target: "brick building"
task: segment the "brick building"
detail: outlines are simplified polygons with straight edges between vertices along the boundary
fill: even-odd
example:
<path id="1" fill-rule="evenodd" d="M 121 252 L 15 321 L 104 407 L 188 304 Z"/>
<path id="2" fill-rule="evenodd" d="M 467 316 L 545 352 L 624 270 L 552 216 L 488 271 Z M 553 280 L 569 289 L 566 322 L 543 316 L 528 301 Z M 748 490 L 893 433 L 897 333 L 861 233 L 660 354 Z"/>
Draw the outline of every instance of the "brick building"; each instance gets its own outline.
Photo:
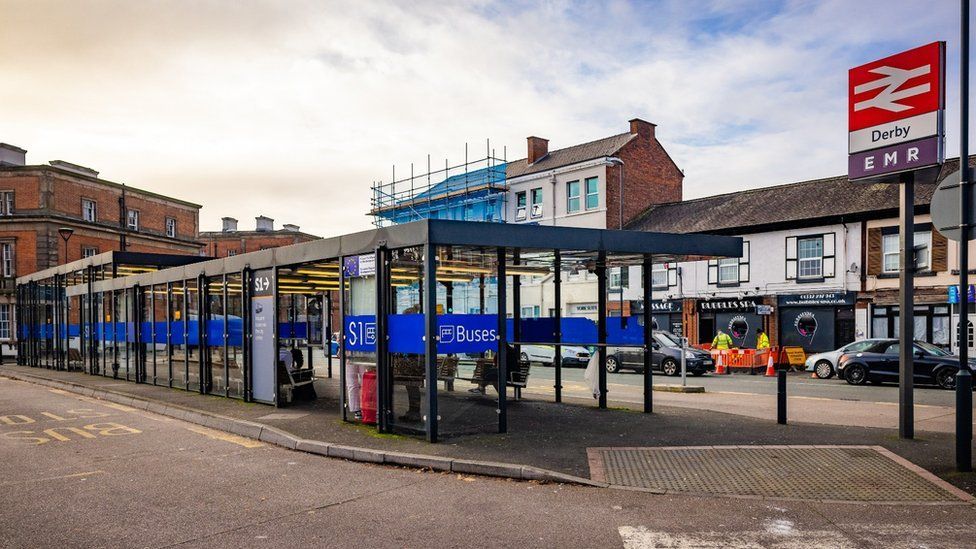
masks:
<path id="1" fill-rule="evenodd" d="M 40 165 L 27 165 L 25 149 L 0 143 L 0 342 L 11 338 L 15 277 L 108 251 L 123 251 L 189 255 L 199 255 L 202 247 L 198 239 L 200 205 L 102 179 L 96 170 L 61 161 Z M 66 243 L 58 233 L 63 227 L 73 231 Z"/>
<path id="2" fill-rule="evenodd" d="M 210 256 L 220 258 L 258 250 L 283 246 L 319 239 L 320 237 L 299 231 L 301 227 L 291 224 L 283 224 L 282 229 L 274 230 L 274 220 L 265 216 L 257 216 L 255 220 L 255 230 L 238 230 L 238 219 L 230 217 L 222 217 L 222 231 L 204 231 L 199 234 L 199 238 L 203 245 L 203 253 Z"/>

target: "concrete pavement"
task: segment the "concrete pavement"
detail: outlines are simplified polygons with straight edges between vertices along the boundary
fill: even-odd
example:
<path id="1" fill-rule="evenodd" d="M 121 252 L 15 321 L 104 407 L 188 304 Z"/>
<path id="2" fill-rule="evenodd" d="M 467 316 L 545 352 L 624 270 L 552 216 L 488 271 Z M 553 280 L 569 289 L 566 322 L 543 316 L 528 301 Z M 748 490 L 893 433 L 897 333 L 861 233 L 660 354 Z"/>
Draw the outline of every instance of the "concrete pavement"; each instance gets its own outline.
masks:
<path id="1" fill-rule="evenodd" d="M 4 493 L 0 506 L 4 547 L 64 546 L 219 547 L 318 546 L 341 547 L 769 547 L 969 547 L 976 532 L 974 510 L 968 506 L 879 506 L 859 504 L 817 504 L 788 501 L 726 500 L 502 480 L 464 475 L 423 472 L 327 459 L 237 438 L 182 421 L 0 377 L 0 472 Z"/>

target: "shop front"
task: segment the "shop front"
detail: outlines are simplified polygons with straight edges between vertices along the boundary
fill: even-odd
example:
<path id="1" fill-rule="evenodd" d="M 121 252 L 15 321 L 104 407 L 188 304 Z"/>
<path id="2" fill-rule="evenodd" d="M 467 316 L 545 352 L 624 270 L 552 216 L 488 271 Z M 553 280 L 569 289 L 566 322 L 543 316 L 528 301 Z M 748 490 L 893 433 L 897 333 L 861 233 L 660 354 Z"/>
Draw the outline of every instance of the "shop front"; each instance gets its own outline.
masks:
<path id="1" fill-rule="evenodd" d="M 760 298 L 745 298 L 741 299 L 711 300 L 698 301 L 696 305 L 698 316 L 698 343 L 705 344 L 710 344 L 720 329 L 732 338 L 734 346 L 742 348 L 754 348 L 756 343 L 756 328 L 764 328 L 763 317 L 756 312 L 756 306 L 761 303 Z"/>
<path id="2" fill-rule="evenodd" d="M 653 329 L 657 331 L 667 331 L 678 337 L 682 337 L 684 333 L 682 318 L 682 300 L 670 300 L 666 301 L 658 300 L 651 301 Z M 636 300 L 631 303 L 631 310 L 633 315 L 642 315 L 644 311 L 643 301 Z"/>
<path id="3" fill-rule="evenodd" d="M 952 326 L 951 308 L 946 290 L 932 289 L 916 289 L 916 298 L 914 307 L 913 338 L 920 341 L 925 341 L 946 349 L 951 347 L 950 337 Z M 871 325 L 871 337 L 880 338 L 899 338 L 899 319 L 900 313 L 896 295 L 892 292 L 877 293 L 870 313 Z"/>
<path id="4" fill-rule="evenodd" d="M 813 292 L 793 295 L 782 295 L 778 297 L 779 331 L 779 343 L 783 346 L 800 346 L 807 352 L 820 352 L 836 349 L 855 340 L 854 303 L 857 295 L 853 292 Z"/>

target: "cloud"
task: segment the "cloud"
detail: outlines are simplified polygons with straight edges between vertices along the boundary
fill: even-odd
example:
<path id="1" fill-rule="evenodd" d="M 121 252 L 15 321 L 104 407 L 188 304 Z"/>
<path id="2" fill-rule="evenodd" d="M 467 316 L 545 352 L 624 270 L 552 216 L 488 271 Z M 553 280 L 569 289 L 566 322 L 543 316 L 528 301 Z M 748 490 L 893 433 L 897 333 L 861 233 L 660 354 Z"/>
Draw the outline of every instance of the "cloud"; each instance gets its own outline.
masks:
<path id="1" fill-rule="evenodd" d="M 846 69 L 888 53 L 938 39 L 956 39 L 955 5 L 882 2 L 543 2 L 494 3 L 253 1 L 27 2 L 0 0 L 1 34 L 0 140 L 28 148 L 31 162 L 60 158 L 97 168 L 108 178 L 204 204 L 202 227 L 216 228 L 222 215 L 246 218 L 262 213 L 326 237 L 367 227 L 371 182 L 390 179 L 393 163 L 403 175 L 431 155 L 435 165 L 462 160 L 466 141 L 473 154 L 481 154 L 486 138 L 510 159 L 524 157 L 525 135 L 543 135 L 557 148 L 625 131 L 627 119 L 638 116 L 657 122 L 659 137 L 686 173 L 685 195 L 689 197 L 837 174 L 845 170 Z"/>

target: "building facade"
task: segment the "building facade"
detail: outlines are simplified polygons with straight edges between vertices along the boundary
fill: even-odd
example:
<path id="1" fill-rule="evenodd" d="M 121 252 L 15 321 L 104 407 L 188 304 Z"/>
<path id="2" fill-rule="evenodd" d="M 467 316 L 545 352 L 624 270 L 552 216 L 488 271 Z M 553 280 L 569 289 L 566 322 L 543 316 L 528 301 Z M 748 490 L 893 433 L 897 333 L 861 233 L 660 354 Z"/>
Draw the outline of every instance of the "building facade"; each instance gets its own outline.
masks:
<path id="1" fill-rule="evenodd" d="M 274 220 L 265 216 L 257 216 L 255 220 L 255 230 L 238 230 L 238 219 L 230 217 L 222 218 L 222 231 L 204 231 L 199 234 L 199 239 L 203 244 L 204 253 L 211 257 L 227 257 L 264 249 L 279 247 L 319 239 L 320 237 L 299 231 L 301 227 L 291 224 L 284 224 L 281 229 L 275 230 L 274 225 Z"/>
<path id="2" fill-rule="evenodd" d="M 27 165 L 26 150 L 0 143 L 0 341 L 10 341 L 13 335 L 14 281 L 16 277 L 82 258 L 112 251 L 199 255 L 201 246 L 197 239 L 200 205 L 102 179 L 96 170 L 61 161 L 40 165 Z"/>

